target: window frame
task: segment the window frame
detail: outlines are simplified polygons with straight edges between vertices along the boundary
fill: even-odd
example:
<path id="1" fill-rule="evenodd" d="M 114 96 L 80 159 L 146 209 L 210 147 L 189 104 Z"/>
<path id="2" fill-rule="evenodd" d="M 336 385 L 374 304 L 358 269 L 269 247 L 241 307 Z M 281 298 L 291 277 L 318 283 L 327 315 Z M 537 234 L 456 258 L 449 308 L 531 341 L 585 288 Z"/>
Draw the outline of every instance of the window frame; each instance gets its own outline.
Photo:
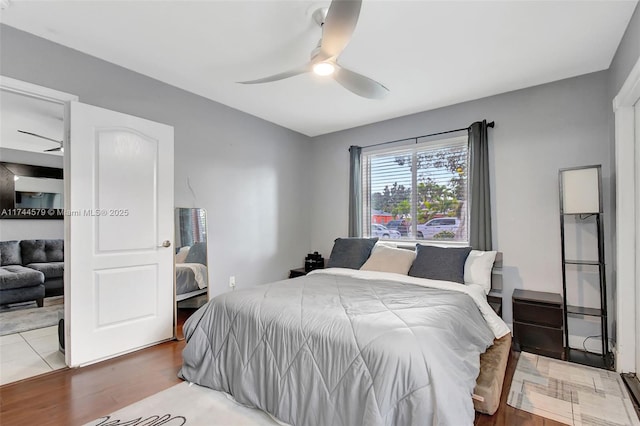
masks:
<path id="1" fill-rule="evenodd" d="M 470 223 L 469 218 L 471 198 L 470 183 L 471 151 L 469 144 L 469 137 L 467 133 L 463 135 L 435 138 L 414 138 L 397 142 L 383 147 L 375 146 L 363 148 L 361 155 L 361 189 L 362 207 L 360 212 L 362 225 L 361 236 L 366 237 L 372 237 L 372 219 L 371 164 L 370 157 L 376 155 L 382 155 L 394 153 L 400 155 L 411 154 L 411 193 L 410 232 L 412 237 L 403 237 L 391 241 L 401 246 L 413 246 L 417 243 L 425 245 L 432 245 L 456 247 L 464 247 L 469 246 L 469 227 Z M 417 153 L 423 148 L 428 147 L 432 149 L 449 146 L 459 146 L 466 143 L 466 196 L 465 217 L 455 218 L 460 220 L 460 224 L 464 223 L 466 227 L 466 239 L 462 241 L 416 239 L 418 222 L 412 219 L 418 216 L 417 199 L 418 195 L 416 189 L 418 185 Z M 394 219 L 391 220 L 406 220 L 406 218 Z"/>

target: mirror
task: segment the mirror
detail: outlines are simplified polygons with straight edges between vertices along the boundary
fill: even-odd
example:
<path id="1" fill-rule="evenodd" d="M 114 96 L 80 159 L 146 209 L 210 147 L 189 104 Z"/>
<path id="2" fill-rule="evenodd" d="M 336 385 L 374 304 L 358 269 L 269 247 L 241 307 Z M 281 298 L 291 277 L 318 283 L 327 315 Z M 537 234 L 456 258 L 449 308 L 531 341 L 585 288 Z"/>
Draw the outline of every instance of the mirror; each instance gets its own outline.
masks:
<path id="1" fill-rule="evenodd" d="M 63 197 L 64 189 L 62 169 L 3 162 L 0 166 L 0 219 L 42 219 L 63 218 L 63 210 L 64 206 Z"/>
<path id="2" fill-rule="evenodd" d="M 200 208 L 175 208 L 175 246 L 176 300 L 179 307 L 196 308 L 204 304 L 208 299 L 207 236 L 206 211 Z"/>

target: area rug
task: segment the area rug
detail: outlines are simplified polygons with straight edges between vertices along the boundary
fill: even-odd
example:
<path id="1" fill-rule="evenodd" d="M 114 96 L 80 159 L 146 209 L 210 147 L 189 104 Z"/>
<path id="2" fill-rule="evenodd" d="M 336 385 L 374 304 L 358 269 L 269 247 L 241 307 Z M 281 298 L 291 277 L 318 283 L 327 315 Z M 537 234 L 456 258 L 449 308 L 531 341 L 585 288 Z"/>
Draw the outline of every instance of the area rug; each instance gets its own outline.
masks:
<path id="1" fill-rule="evenodd" d="M 203 387 L 183 382 L 115 412 L 85 424 L 87 426 L 138 425 L 152 425 L 175 426 L 189 425 L 194 426 L 204 425 L 209 426 L 275 426 L 282 425 L 260 410 L 244 406 L 236 402 L 227 394 Z"/>
<path id="2" fill-rule="evenodd" d="M 0 336 L 22 332 L 52 326 L 58 324 L 59 317 L 59 313 L 64 310 L 64 305 L 59 304 L 51 306 L 36 307 L 5 312 L 0 312 Z"/>
<path id="3" fill-rule="evenodd" d="M 570 425 L 580 426 L 585 425 L 612 426 L 617 425 L 640 426 L 640 421 L 635 412 L 624 383 L 617 373 L 522 352 L 520 355 L 510 388 L 507 404 L 515 408 Z"/>

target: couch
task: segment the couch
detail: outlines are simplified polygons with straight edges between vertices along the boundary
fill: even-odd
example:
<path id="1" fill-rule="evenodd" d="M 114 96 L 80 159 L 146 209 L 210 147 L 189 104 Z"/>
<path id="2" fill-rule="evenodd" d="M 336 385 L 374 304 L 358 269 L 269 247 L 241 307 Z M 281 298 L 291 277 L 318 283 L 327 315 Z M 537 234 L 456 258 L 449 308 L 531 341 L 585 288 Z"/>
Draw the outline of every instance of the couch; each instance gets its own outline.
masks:
<path id="1" fill-rule="evenodd" d="M 41 240 L 0 241 L 0 304 L 20 303 L 35 300 L 38 306 L 42 307 L 44 297 L 62 295 L 64 284 L 64 243 L 62 239 Z"/>

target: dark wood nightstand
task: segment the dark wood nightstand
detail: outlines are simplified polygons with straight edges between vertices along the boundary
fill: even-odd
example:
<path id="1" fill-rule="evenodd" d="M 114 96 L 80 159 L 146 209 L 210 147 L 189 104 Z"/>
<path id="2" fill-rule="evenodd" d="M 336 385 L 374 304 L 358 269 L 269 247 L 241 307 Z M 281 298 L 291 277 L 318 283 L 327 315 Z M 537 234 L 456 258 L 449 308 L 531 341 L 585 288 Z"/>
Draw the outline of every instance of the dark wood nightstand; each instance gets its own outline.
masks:
<path id="1" fill-rule="evenodd" d="M 309 272 L 305 271 L 305 270 L 304 266 L 303 268 L 299 268 L 293 269 L 290 270 L 289 278 L 294 278 L 302 276 L 304 276 Z"/>
<path id="2" fill-rule="evenodd" d="M 515 349 L 525 351 L 559 359 L 564 359 L 563 328 L 563 303 L 560 294 L 517 289 L 513 293 L 512 299 L 513 305 L 513 317 L 514 343 Z"/>

